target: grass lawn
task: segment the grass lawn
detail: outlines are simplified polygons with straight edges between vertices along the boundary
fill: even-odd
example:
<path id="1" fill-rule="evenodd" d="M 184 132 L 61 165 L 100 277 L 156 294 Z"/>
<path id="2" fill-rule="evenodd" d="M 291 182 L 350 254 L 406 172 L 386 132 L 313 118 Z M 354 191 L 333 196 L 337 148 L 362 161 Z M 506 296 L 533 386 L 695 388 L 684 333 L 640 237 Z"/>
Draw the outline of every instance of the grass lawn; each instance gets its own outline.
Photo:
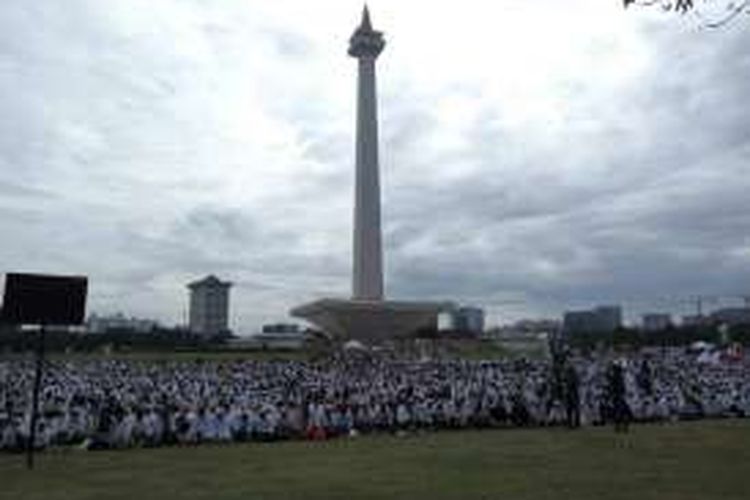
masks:
<path id="1" fill-rule="evenodd" d="M 572 432 L 561 429 L 469 431 L 437 433 L 401 438 L 382 435 L 319 443 L 293 442 L 107 452 L 55 451 L 38 456 L 36 471 L 25 471 L 22 456 L 0 455 L 0 498 L 17 499 L 256 499 L 308 498 L 319 499 L 448 499 L 493 498 L 528 499 L 701 499 L 750 499 L 750 420 L 636 426 L 629 435 L 615 435 L 611 429 L 596 428 Z"/>

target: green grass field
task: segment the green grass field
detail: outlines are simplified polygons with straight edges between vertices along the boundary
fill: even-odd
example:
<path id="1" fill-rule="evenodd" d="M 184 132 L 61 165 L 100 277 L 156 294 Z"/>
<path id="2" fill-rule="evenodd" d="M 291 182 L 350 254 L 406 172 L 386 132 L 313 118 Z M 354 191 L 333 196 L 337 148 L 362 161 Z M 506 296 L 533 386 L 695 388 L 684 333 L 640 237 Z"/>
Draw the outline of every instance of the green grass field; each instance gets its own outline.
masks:
<path id="1" fill-rule="evenodd" d="M 273 499 L 296 498 L 327 499 L 461 499 L 484 498 L 532 499 L 672 499 L 750 499 L 750 421 L 717 421 L 634 427 L 629 435 L 615 435 L 611 429 L 597 428 L 573 432 L 560 429 L 470 431 L 437 433 L 400 438 L 383 435 L 318 443 L 294 442 L 106 452 L 56 451 L 39 455 L 35 471 L 25 471 L 22 456 L 0 456 L 0 499 Z"/>

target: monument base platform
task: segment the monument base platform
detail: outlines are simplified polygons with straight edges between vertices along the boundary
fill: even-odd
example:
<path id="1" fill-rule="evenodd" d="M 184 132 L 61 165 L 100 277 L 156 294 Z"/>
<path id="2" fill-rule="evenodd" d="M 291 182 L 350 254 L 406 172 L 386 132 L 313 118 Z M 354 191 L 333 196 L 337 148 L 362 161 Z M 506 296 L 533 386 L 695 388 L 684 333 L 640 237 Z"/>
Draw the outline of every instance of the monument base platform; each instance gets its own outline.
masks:
<path id="1" fill-rule="evenodd" d="M 290 311 L 291 315 L 308 321 L 335 338 L 342 340 L 354 339 L 370 342 L 408 338 L 423 328 L 437 328 L 438 313 L 452 310 L 453 304 L 449 302 L 374 301 L 370 301 L 324 298 L 296 307 Z"/>

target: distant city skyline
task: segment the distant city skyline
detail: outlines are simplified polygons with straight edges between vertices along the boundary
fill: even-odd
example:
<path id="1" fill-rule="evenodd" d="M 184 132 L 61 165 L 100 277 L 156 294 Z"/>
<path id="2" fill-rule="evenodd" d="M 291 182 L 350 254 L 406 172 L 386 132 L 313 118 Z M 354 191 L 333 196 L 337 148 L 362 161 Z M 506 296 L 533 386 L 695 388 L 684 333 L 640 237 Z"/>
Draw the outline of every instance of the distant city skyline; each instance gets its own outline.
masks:
<path id="1" fill-rule="evenodd" d="M 692 313 L 691 295 L 750 295 L 750 119 L 745 106 L 750 85 L 750 31 L 744 18 L 719 30 L 700 30 L 694 22 L 653 9 L 623 9 L 622 3 L 591 0 L 489 2 L 368 1 L 374 24 L 388 33 L 389 49 L 380 60 L 381 159 L 386 286 L 392 298 L 449 300 L 485 308 L 488 326 L 524 318 L 560 318 L 564 311 L 619 303 L 629 321 L 646 312 Z M 152 318 L 166 325 L 184 322 L 187 303 L 184 284 L 212 273 L 233 282 L 231 328 L 240 333 L 257 331 L 263 323 L 283 321 L 289 307 L 315 295 L 347 295 L 350 288 L 355 70 L 343 50 L 362 5 L 341 0 L 222 3 L 185 0 L 39 1 L 8 0 L 1 4 L 0 112 L 5 116 L 0 133 L 0 270 L 89 275 L 89 311 Z"/>

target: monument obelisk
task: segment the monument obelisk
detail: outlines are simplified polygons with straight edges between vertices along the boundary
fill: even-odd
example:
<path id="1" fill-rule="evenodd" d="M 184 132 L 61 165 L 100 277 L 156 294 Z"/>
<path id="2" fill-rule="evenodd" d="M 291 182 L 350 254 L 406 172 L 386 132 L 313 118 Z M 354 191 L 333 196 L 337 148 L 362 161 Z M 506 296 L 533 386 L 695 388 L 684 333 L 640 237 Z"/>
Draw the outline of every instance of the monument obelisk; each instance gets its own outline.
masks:
<path id="1" fill-rule="evenodd" d="M 398 338 L 407 338 L 421 328 L 436 327 L 438 313 L 451 308 L 452 304 L 445 302 L 384 301 L 383 258 L 381 230 L 377 107 L 375 62 L 385 46 L 382 33 L 373 29 L 368 9 L 365 5 L 360 23 L 350 38 L 348 54 L 358 60 L 355 159 L 355 190 L 352 267 L 352 299 L 328 298 L 319 299 L 292 309 L 290 315 L 308 320 L 335 338 L 342 339 L 356 338 L 368 341 L 377 341 Z"/>
<path id="2" fill-rule="evenodd" d="M 352 299 L 357 300 L 374 300 L 378 301 L 383 299 L 383 266 L 380 211 L 380 200 L 376 82 L 376 60 L 382 51 L 385 44 L 381 33 L 372 29 L 368 7 L 364 6 L 361 24 L 350 38 L 348 54 L 358 59 L 355 179 L 354 231 L 353 254 Z"/>

